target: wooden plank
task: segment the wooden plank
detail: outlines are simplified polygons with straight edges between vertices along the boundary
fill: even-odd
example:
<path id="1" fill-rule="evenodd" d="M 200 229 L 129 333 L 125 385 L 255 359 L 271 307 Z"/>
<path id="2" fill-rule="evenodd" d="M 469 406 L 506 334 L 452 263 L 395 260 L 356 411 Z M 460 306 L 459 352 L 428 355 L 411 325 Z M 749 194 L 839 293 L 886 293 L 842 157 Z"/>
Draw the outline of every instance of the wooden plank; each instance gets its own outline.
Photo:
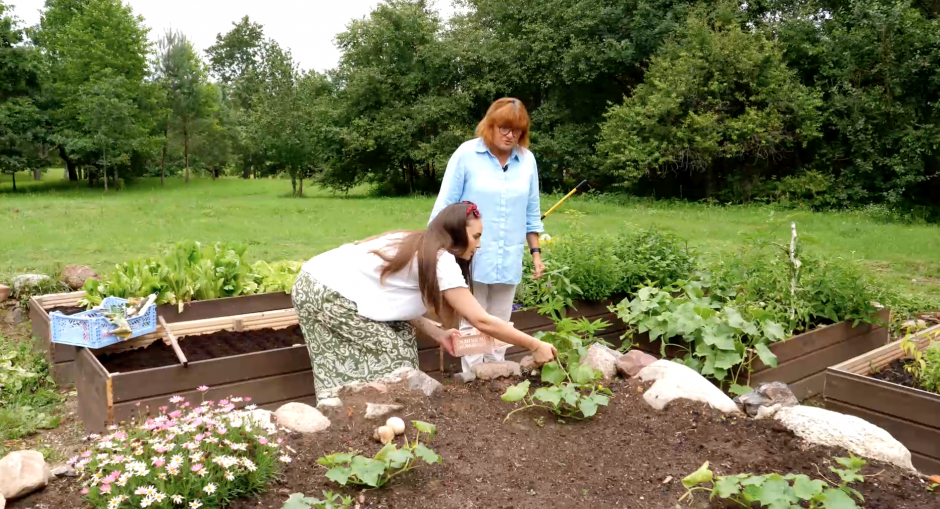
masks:
<path id="1" fill-rule="evenodd" d="M 865 374 L 869 373 L 871 367 L 880 369 L 889 364 L 894 360 L 902 358 L 904 355 L 900 348 L 900 344 L 904 339 L 900 339 L 893 342 L 854 358 L 848 360 L 833 367 L 840 370 L 860 374 Z M 926 348 L 931 341 L 936 335 L 940 335 L 940 325 L 936 325 L 919 332 L 914 335 L 915 340 L 918 344 L 920 348 Z"/>
<path id="2" fill-rule="evenodd" d="M 190 302 L 184 304 L 184 312 L 179 314 L 177 305 L 160 306 L 157 311 L 171 324 L 184 321 L 192 321 L 224 316 L 233 316 L 293 308 L 291 295 L 283 292 L 268 293 Z"/>
<path id="3" fill-rule="evenodd" d="M 936 458 L 932 458 L 915 452 L 911 452 L 912 458 L 912 462 L 915 468 L 919 470 L 920 472 L 930 476 L 935 475 L 940 475 L 940 459 Z"/>
<path id="4" fill-rule="evenodd" d="M 804 379 L 817 373 L 824 372 L 827 368 L 864 353 L 883 345 L 887 335 L 887 330 L 880 328 L 862 336 L 857 336 L 848 341 L 839 342 L 823 349 L 810 352 L 806 355 L 781 364 L 774 368 L 751 374 L 751 384 L 776 381 L 788 383 Z"/>
<path id="5" fill-rule="evenodd" d="M 50 318 L 47 312 L 42 306 L 40 297 L 35 296 L 30 298 L 29 307 L 29 317 L 33 331 L 33 335 L 41 339 L 44 343 L 36 342 L 41 345 L 50 343 Z"/>
<path id="6" fill-rule="evenodd" d="M 934 428 L 940 433 L 940 395 L 871 378 L 830 368 L 827 373 L 825 387 L 825 398 L 835 400 Z"/>
<path id="7" fill-rule="evenodd" d="M 76 377 L 75 383 L 78 394 L 78 413 L 86 432 L 102 432 L 109 423 L 107 387 L 108 383 L 108 375 L 95 357 L 86 349 L 81 349 L 74 364 Z"/>
<path id="8" fill-rule="evenodd" d="M 186 368 L 188 365 L 188 361 L 181 349 L 174 334 L 173 334 L 168 325 L 162 316 L 158 316 L 158 320 L 168 339 L 169 343 L 181 364 Z"/>
<path id="9" fill-rule="evenodd" d="M 429 349 L 429 350 L 418 351 L 419 361 L 419 369 L 422 371 L 441 371 L 440 354 L 440 349 Z"/>
<path id="10" fill-rule="evenodd" d="M 916 453 L 928 459 L 940 460 L 940 430 L 913 423 L 888 415 L 835 400 L 826 399 L 826 408 L 834 411 L 856 416 L 884 429 L 911 451 L 912 455 Z"/>
<path id="11" fill-rule="evenodd" d="M 68 362 L 56 363 L 50 366 L 50 373 L 54 381 L 60 388 L 64 388 L 73 385 L 76 378 L 75 372 L 76 366 L 75 361 L 66 361 Z"/>
<path id="12" fill-rule="evenodd" d="M 312 370 L 303 371 L 241 381 L 229 384 L 213 386 L 204 394 L 194 390 L 177 393 L 195 404 L 205 400 L 217 401 L 229 397 L 252 397 L 252 404 L 263 405 L 272 402 L 307 398 L 315 395 Z M 116 403 L 113 408 L 113 420 L 118 421 L 126 421 L 137 417 L 139 408 L 144 413 L 148 407 L 154 411 L 161 406 L 168 405 L 168 394 L 140 399 L 140 408 L 136 407 L 136 401 L 128 401 L 121 403 Z M 116 377 L 114 384 L 117 390 L 119 382 Z"/>
<path id="13" fill-rule="evenodd" d="M 291 347 L 193 362 L 186 368 L 179 365 L 167 366 L 123 373 L 111 373 L 114 380 L 114 402 L 133 401 L 150 396 L 169 395 L 192 390 L 201 385 L 214 386 L 221 386 L 248 379 L 261 378 L 312 369 L 305 344 Z"/>
<path id="14" fill-rule="evenodd" d="M 826 377 L 826 372 L 824 371 L 798 381 L 788 384 L 791 390 L 798 400 L 802 401 L 808 398 L 824 392 Z"/>

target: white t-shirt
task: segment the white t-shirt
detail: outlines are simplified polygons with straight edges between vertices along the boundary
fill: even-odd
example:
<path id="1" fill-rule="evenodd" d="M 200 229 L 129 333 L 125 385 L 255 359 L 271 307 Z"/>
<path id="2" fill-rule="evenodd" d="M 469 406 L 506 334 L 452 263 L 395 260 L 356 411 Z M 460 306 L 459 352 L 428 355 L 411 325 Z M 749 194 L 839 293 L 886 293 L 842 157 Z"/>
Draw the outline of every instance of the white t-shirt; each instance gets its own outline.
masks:
<path id="1" fill-rule="evenodd" d="M 424 315 L 428 311 L 419 289 L 417 255 L 413 260 L 411 266 L 388 276 L 382 285 L 380 273 L 385 261 L 370 251 L 387 248 L 387 253 L 392 256 L 397 248 L 390 245 L 404 236 L 401 232 L 358 244 L 347 244 L 312 258 L 303 265 L 302 270 L 323 284 L 356 304 L 360 315 L 376 321 L 407 321 Z M 437 265 L 437 277 L 440 291 L 467 286 L 454 254 L 441 250 Z"/>

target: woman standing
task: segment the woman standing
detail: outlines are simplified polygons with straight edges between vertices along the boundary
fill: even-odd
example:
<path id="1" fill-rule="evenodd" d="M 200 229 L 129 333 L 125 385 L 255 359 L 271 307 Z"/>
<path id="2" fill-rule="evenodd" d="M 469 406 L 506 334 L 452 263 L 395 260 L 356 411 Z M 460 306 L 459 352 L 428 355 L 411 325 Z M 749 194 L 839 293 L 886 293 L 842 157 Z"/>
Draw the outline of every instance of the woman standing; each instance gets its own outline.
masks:
<path id="1" fill-rule="evenodd" d="M 539 233 L 543 232 L 540 208 L 539 181 L 535 157 L 528 149 L 530 120 L 525 107 L 517 98 L 503 98 L 492 104 L 485 117 L 476 128 L 476 138 L 462 144 L 450 158 L 432 214 L 432 220 L 447 206 L 465 200 L 477 203 L 482 214 L 484 230 L 481 248 L 474 257 L 472 276 L 473 294 L 486 312 L 505 321 L 510 319 L 516 287 L 522 280 L 524 250 L 527 244 L 533 259 L 535 279 L 540 278 L 544 271 L 539 244 Z M 484 361 L 503 360 L 509 345 L 502 344 L 492 356 L 466 356 L 462 358 L 463 370 L 468 372 L 473 364 Z"/>
<path id="2" fill-rule="evenodd" d="M 466 202 L 446 206 L 424 231 L 391 232 L 321 254 L 305 263 L 292 290 L 292 299 L 307 346 L 313 369 L 317 398 L 331 397 L 334 390 L 349 383 L 375 381 L 400 368 L 418 368 L 416 329 L 433 339 L 452 355 L 454 329 L 445 331 L 423 316 L 431 309 L 447 322 L 456 323 L 460 316 L 481 331 L 497 339 L 531 350 L 537 363 L 549 362 L 557 354 L 554 347 L 515 329 L 504 320 L 489 315 L 468 290 L 469 265 L 481 242 L 484 228 L 476 205 Z"/>

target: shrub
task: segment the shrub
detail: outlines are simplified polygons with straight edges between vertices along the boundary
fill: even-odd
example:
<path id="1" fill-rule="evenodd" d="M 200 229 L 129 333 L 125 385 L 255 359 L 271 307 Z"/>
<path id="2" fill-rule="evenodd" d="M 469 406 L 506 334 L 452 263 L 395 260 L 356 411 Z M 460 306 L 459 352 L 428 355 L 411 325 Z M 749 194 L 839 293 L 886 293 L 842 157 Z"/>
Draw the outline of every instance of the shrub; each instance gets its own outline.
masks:
<path id="1" fill-rule="evenodd" d="M 158 416 L 125 427 L 111 426 L 106 436 L 91 435 L 92 446 L 68 461 L 81 473 L 82 487 L 81 492 L 91 507 L 113 509 L 120 507 L 178 507 L 192 509 L 203 507 L 223 507 L 236 498 L 263 491 L 279 471 L 279 463 L 289 463 L 291 458 L 282 448 L 282 440 L 276 437 L 276 427 L 253 413 L 254 406 L 236 409 L 242 398 L 231 398 L 215 403 L 209 400 L 193 406 L 181 397 L 175 396 L 169 400 L 175 408 L 161 407 Z"/>
<path id="2" fill-rule="evenodd" d="M 621 262 L 621 281 L 616 293 L 633 295 L 641 284 L 650 284 L 669 285 L 677 281 L 689 278 L 694 272 L 697 266 L 697 258 L 695 252 L 684 239 L 653 227 L 643 230 L 630 230 L 621 232 L 615 245 L 615 255 Z"/>

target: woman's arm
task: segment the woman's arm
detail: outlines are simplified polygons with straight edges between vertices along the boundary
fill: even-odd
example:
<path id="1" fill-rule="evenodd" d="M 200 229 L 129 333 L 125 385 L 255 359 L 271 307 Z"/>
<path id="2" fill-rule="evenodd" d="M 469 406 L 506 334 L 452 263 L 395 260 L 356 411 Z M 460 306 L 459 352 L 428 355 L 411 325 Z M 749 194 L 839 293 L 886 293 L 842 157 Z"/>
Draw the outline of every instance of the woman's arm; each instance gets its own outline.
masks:
<path id="1" fill-rule="evenodd" d="M 536 163 L 533 156 L 529 155 L 532 159 L 532 173 L 529 188 L 529 192 L 526 215 L 526 235 L 528 246 L 531 249 L 539 248 L 539 234 L 544 231 L 544 226 L 541 219 L 540 200 L 540 188 Z M 533 254 L 534 279 L 539 279 L 544 273 L 545 267 L 542 261 L 541 252 Z"/>
<path id="2" fill-rule="evenodd" d="M 536 362 L 540 364 L 551 361 L 557 353 L 554 347 L 514 328 L 508 323 L 485 312 L 476 299 L 467 288 L 462 287 L 445 290 L 443 296 L 456 312 L 480 331 L 498 340 L 533 351 Z"/>
<path id="3" fill-rule="evenodd" d="M 463 167 L 460 163 L 460 151 L 453 154 L 448 162 L 437 199 L 431 213 L 429 223 L 446 207 L 461 200 L 463 194 L 465 173 Z"/>
<path id="4" fill-rule="evenodd" d="M 458 333 L 455 329 L 444 330 L 433 322 L 425 317 L 419 317 L 408 322 L 416 329 L 418 333 L 429 337 L 436 341 L 446 351 L 451 355 L 455 355 L 453 348 L 453 334 Z"/>

